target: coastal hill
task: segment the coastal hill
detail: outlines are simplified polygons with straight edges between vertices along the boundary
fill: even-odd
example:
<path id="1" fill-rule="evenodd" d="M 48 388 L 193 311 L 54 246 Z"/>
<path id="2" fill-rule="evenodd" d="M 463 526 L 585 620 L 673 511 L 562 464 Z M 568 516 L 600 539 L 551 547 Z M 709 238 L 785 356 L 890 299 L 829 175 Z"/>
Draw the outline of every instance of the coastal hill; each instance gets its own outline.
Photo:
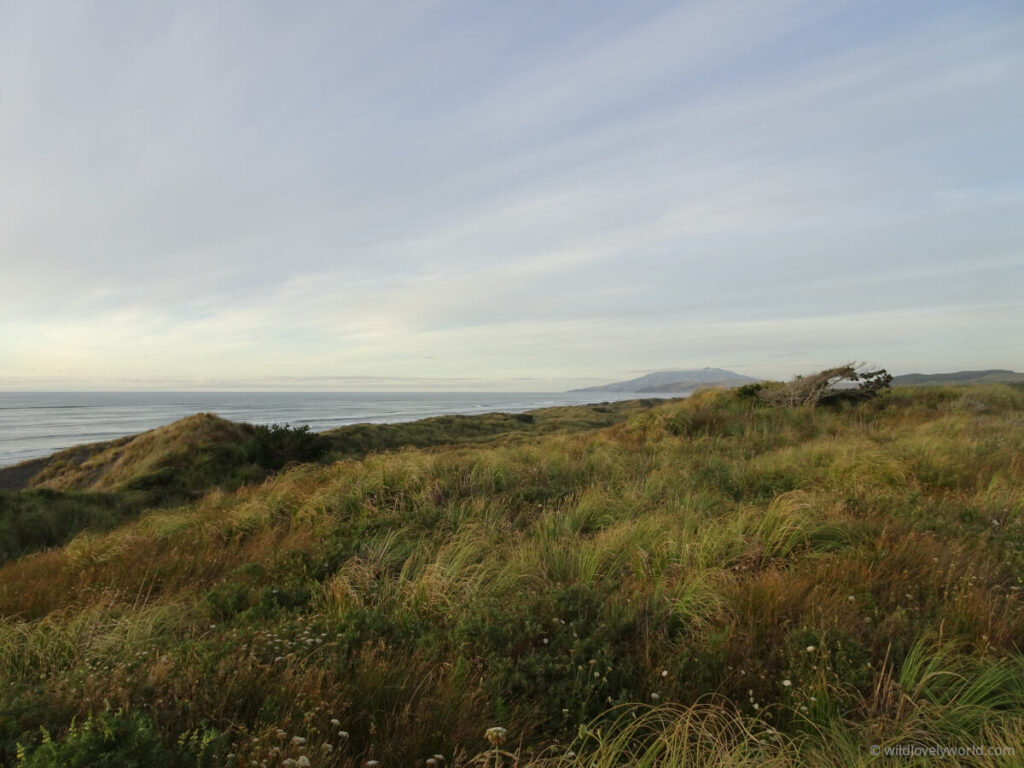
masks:
<path id="1" fill-rule="evenodd" d="M 571 390 L 569 392 L 626 392 L 642 394 L 662 394 L 667 393 L 688 394 L 700 388 L 732 388 L 763 380 L 736 373 L 726 369 L 706 367 L 701 369 L 656 371 L 633 379 Z M 1004 369 L 990 369 L 929 374 L 915 373 L 893 376 L 892 386 L 942 385 L 969 385 L 1024 382 L 1024 374 Z"/>
<path id="2" fill-rule="evenodd" d="M 172 490 L 194 495 L 218 487 L 229 491 L 293 463 L 363 457 L 371 452 L 484 442 L 500 439 L 596 429 L 613 425 L 663 402 L 657 399 L 639 399 L 578 406 L 556 406 L 513 414 L 499 412 L 474 415 L 446 415 L 399 423 L 361 423 L 334 428 L 319 434 L 285 425 L 266 426 L 232 422 L 210 413 L 199 413 L 142 433 L 113 440 L 75 446 L 50 455 L 0 469 L 0 490 L 37 490 L 87 492 L 114 492 L 149 489 L 165 494 Z"/>
<path id="3" fill-rule="evenodd" d="M 613 426 L 666 402 L 661 399 L 650 398 L 567 407 L 560 406 L 513 414 L 448 415 L 401 423 L 347 425 L 318 434 L 301 427 L 255 425 L 232 422 L 208 413 L 197 414 L 146 432 L 109 441 L 80 445 L 43 457 L 0 469 L 0 563 L 44 548 L 65 544 L 81 531 L 107 531 L 147 511 L 190 503 L 215 490 L 229 493 L 265 480 L 269 476 L 288 467 L 362 458 L 380 452 L 529 441 L 544 436 L 587 431 Z"/>
<path id="4" fill-rule="evenodd" d="M 898 386 L 935 385 L 953 384 L 962 385 L 1004 383 L 1024 382 L 1024 373 L 1018 373 L 1010 370 L 996 369 L 989 370 L 963 371 L 948 373 L 926 374 L 916 373 L 894 376 L 891 385 Z"/>
<path id="5" fill-rule="evenodd" d="M 701 369 L 657 371 L 629 380 L 571 390 L 571 392 L 622 392 L 645 393 L 689 393 L 699 388 L 727 387 L 738 387 L 759 380 L 724 369 L 706 367 Z"/>
<path id="6" fill-rule="evenodd" d="M 219 447 L 239 444 L 253 435 L 253 428 L 248 425 L 236 424 L 211 414 L 196 414 L 179 421 L 136 435 L 103 442 L 75 446 L 51 455 L 0 470 L 0 488 L 17 488 L 21 487 L 59 491 L 81 491 L 106 492 L 160 485 L 158 478 L 184 474 L 187 463 L 191 472 L 198 465 L 209 462 L 209 454 Z"/>

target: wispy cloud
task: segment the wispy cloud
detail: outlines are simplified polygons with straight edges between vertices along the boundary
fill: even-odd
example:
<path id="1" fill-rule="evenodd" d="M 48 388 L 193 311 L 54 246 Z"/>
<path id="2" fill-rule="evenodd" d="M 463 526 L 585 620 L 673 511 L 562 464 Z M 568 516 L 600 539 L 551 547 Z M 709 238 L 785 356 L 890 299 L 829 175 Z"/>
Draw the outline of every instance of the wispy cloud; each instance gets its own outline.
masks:
<path id="1" fill-rule="evenodd" d="M 781 375 L 838 359 L 869 358 L 895 369 L 1024 365 L 1015 335 L 1024 315 L 1018 289 L 1024 272 L 1024 157 L 1021 147 L 1024 12 L 1012 2 L 978 5 L 784 0 L 756 3 L 489 5 L 464 2 L 313 4 L 282 11 L 272 3 L 80 11 L 41 4 L 0 9 L 0 161 L 7 181 L 0 190 L 3 301 L 0 305 L 0 388 L 32 380 L 281 382 L 288 376 L 344 382 L 349 375 L 438 381 L 573 381 L 656 367 L 743 363 L 752 374 Z"/>

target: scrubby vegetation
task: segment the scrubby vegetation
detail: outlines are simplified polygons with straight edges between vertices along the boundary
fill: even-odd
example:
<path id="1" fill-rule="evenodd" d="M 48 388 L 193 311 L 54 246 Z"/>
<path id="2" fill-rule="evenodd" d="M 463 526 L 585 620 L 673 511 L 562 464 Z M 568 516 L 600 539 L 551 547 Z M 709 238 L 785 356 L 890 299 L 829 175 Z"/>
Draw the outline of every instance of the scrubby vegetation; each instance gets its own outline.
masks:
<path id="1" fill-rule="evenodd" d="M 72 448 L 45 459 L 0 471 L 18 481 L 3 485 L 23 488 L 20 492 L 0 489 L 0 564 L 13 557 L 67 542 L 80 531 L 105 531 L 139 515 L 144 509 L 182 505 L 217 487 L 228 491 L 260 480 L 290 464 L 321 460 L 330 448 L 329 440 L 304 428 L 235 424 L 209 414 L 200 414 L 140 435 L 102 444 Z"/>
<path id="2" fill-rule="evenodd" d="M 482 444 L 499 438 L 507 442 L 514 437 L 525 438 L 556 433 L 574 432 L 611 426 L 664 402 L 661 398 L 599 403 L 586 406 L 552 407 L 519 414 L 494 413 L 478 415 L 451 415 L 393 424 L 358 424 L 339 428 L 323 433 L 329 441 L 332 455 L 336 457 L 361 457 L 370 453 L 409 447 L 425 447 L 460 444 Z"/>
<path id="3" fill-rule="evenodd" d="M 330 449 L 330 442 L 322 436 L 310 432 L 308 427 L 292 428 L 286 425 L 254 425 L 234 423 L 210 414 L 197 414 L 179 421 L 138 435 L 109 442 L 71 448 L 44 460 L 25 462 L 33 470 L 29 474 L 16 467 L 5 469 L 2 473 L 22 476 L 21 487 L 62 491 L 82 491 L 116 493 L 120 491 L 157 490 L 161 499 L 173 498 L 176 503 L 216 486 L 230 491 L 249 481 L 260 480 L 289 463 L 317 461 Z"/>
<path id="4" fill-rule="evenodd" d="M 68 449 L 51 456 L 0 470 L 0 488 L 21 488 L 22 493 L 0 490 L 0 564 L 13 557 L 65 543 L 81 531 L 103 532 L 149 509 L 180 506 L 214 489 L 233 491 L 246 484 L 260 483 L 273 473 L 293 464 L 322 463 L 400 448 L 461 444 L 479 444 L 499 439 L 507 442 L 532 435 L 573 432 L 615 424 L 665 401 L 650 399 L 571 407 L 557 407 L 516 414 L 491 413 L 473 416 L 443 416 L 405 423 L 351 425 L 317 435 L 304 426 L 236 424 L 210 414 L 199 414 L 133 437 Z"/>
<path id="5" fill-rule="evenodd" d="M 122 522 L 138 515 L 146 506 L 147 495 L 133 492 L 115 493 L 101 493 L 65 492 L 46 489 L 36 489 L 17 493 L 0 491 L 0 563 L 31 552 L 66 543 L 77 533 L 84 530 L 103 531 L 112 529 Z"/>
<path id="6" fill-rule="evenodd" d="M 899 389 L 860 403 L 774 408 L 739 391 L 709 391 L 679 402 L 635 409 L 626 421 L 597 429 L 543 431 L 540 417 L 515 429 L 444 438 L 441 426 L 403 428 L 432 446 L 361 455 L 372 447 L 399 448 L 366 428 L 356 457 L 288 465 L 268 479 L 150 511 L 105 533 L 82 532 L 63 547 L 18 558 L 0 568 L 0 758 L 31 765 L 132 764 L 142 743 L 153 765 L 315 765 L 461 765 L 490 746 L 482 737 L 490 725 L 508 728 L 503 750 L 534 766 L 700 765 L 838 766 L 868 764 L 870 745 L 990 746 L 1024 752 L 1024 581 L 1024 391 L 1002 387 Z M 1006 757 L 959 756 L 945 764 L 1007 765 Z"/>

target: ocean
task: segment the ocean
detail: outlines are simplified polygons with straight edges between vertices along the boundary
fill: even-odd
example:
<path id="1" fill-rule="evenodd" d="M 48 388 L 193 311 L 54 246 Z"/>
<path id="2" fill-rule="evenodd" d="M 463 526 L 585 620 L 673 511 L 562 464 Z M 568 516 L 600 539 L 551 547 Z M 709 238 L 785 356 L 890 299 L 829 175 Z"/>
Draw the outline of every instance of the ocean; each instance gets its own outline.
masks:
<path id="1" fill-rule="evenodd" d="M 519 412 L 550 406 L 573 405 L 653 396 L 618 392 L 560 393 L 373 392 L 369 393 L 341 392 L 0 392 L 0 466 L 11 465 L 79 444 L 108 440 L 145 431 L 199 412 L 211 412 L 229 420 L 259 424 L 308 425 L 314 432 L 348 424 L 400 422 L 447 414 L 475 414 L 491 412 Z"/>

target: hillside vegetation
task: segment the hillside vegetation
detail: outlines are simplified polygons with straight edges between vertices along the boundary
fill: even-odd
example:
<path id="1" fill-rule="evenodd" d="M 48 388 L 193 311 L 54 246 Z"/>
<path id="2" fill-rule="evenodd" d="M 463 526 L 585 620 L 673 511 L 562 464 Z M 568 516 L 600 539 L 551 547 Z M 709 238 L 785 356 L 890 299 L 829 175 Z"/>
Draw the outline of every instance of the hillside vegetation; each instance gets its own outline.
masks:
<path id="1" fill-rule="evenodd" d="M 248 481 L 265 477 L 268 472 L 282 467 L 289 461 L 316 460 L 327 450 L 326 442 L 305 430 L 234 423 L 208 413 L 201 413 L 137 435 L 106 442 L 73 447 L 50 456 L 0 470 L 0 479 L 9 478 L 0 487 L 95 492 L 159 489 L 165 497 L 169 491 L 184 494 L 200 492 L 216 485 L 232 489 Z"/>
<path id="2" fill-rule="evenodd" d="M 107 532 L 83 531 L 63 546 L 20 557 L 0 567 L 0 760 L 23 765 L 363 765 L 463 765 L 489 747 L 483 732 L 494 725 L 508 729 L 503 749 L 530 766 L 841 766 L 874 764 L 870 745 L 985 746 L 1024 752 L 1024 581 L 1024 392 L 1007 384 L 970 388 L 901 388 L 864 402 L 776 409 L 736 391 L 708 391 L 685 400 L 608 413 L 560 408 L 560 428 L 525 419 L 475 433 L 458 419 L 402 428 L 420 448 L 403 448 L 373 427 L 322 437 L 332 445 L 312 463 L 287 462 L 264 480 L 211 485 L 203 496 L 134 516 Z M 115 462 L 96 488 L 108 494 L 139 492 Z M 1006 756 L 959 756 L 943 764 L 1009 765 Z"/>
<path id="3" fill-rule="evenodd" d="M 615 424 L 665 401 L 648 399 L 570 407 L 547 408 L 519 414 L 492 413 L 470 416 L 441 416 L 412 422 L 389 424 L 355 424 L 315 435 L 306 428 L 237 424 L 210 414 L 198 414 L 136 436 L 70 448 L 47 457 L 0 469 L 0 564 L 13 557 L 65 543 L 82 530 L 104 531 L 139 515 L 144 509 L 182 505 L 216 488 L 230 492 L 243 485 L 259 482 L 290 464 L 315 462 L 322 463 L 398 448 L 513 441 L 535 435 L 574 432 Z M 9 493 L 2 489 L 21 489 L 20 493 Z"/>

